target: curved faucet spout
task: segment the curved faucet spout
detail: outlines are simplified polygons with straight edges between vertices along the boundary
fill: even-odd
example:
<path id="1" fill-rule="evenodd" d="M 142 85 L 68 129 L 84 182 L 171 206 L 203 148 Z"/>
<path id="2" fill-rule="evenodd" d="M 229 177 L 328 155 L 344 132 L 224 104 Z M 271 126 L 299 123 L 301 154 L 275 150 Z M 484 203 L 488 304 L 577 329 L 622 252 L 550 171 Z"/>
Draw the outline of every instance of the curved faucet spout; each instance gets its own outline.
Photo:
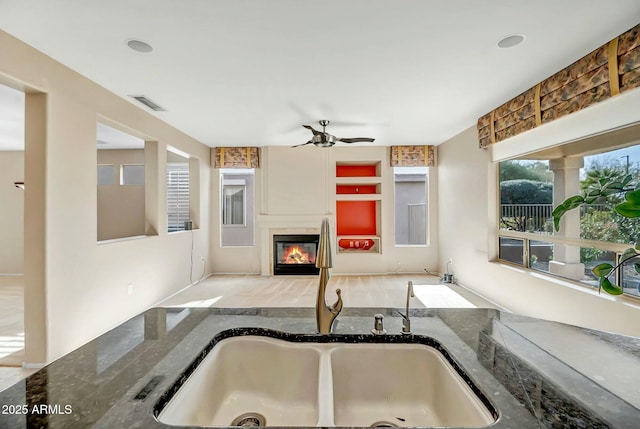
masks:
<path id="1" fill-rule="evenodd" d="M 410 280 L 407 287 L 406 306 L 406 315 L 400 314 L 403 318 L 402 325 L 402 334 L 410 334 L 411 332 L 410 322 L 409 309 L 410 298 L 416 296 L 414 295 L 413 284 Z"/>
<path id="2" fill-rule="evenodd" d="M 316 265 L 320 270 L 320 274 L 318 292 L 316 304 L 316 319 L 318 332 L 322 334 L 331 334 L 333 322 L 342 309 L 343 303 L 340 289 L 335 290 L 338 298 L 334 305 L 328 306 L 325 301 L 326 287 L 330 277 L 329 270 L 332 266 L 331 256 L 329 228 L 328 219 L 324 218 L 322 222 L 320 238 L 316 260 Z"/>

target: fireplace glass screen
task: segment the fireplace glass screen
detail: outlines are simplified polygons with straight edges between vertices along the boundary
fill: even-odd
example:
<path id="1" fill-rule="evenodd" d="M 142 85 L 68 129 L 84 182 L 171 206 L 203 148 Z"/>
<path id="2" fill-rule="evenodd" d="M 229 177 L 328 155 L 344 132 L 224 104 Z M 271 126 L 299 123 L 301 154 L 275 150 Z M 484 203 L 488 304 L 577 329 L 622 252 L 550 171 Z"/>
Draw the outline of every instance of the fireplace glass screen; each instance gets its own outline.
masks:
<path id="1" fill-rule="evenodd" d="M 319 239 L 319 235 L 274 235 L 274 274 L 309 274 L 311 275 L 318 274 L 319 270 L 315 267 L 317 250 Z"/>

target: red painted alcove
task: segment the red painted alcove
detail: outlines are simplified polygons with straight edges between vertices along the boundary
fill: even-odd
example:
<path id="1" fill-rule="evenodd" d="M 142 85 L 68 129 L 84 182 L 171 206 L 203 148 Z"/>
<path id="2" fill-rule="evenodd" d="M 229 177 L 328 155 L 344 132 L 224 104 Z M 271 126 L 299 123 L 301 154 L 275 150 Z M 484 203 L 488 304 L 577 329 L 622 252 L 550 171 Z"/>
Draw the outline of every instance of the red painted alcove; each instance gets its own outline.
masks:
<path id="1" fill-rule="evenodd" d="M 368 165 L 336 165 L 336 177 L 376 177 L 377 172 L 376 169 L 376 165 L 366 164 Z"/>
<path id="2" fill-rule="evenodd" d="M 338 236 L 349 235 L 376 235 L 376 201 L 336 201 L 337 233 Z"/>

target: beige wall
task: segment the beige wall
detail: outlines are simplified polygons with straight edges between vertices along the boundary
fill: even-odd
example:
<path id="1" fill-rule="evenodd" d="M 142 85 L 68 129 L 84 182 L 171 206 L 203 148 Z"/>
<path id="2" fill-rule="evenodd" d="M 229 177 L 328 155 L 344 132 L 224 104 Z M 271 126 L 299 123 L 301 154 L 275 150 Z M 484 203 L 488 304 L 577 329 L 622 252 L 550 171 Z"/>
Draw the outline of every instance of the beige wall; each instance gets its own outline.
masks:
<path id="1" fill-rule="evenodd" d="M 24 221 L 34 228 L 24 242 L 32 254 L 25 261 L 25 277 L 30 293 L 25 295 L 26 355 L 27 363 L 48 362 L 74 349 L 187 285 L 189 281 L 191 233 L 166 234 L 166 186 L 163 182 L 167 144 L 199 158 L 200 184 L 200 229 L 194 232 L 194 260 L 208 256 L 209 158 L 210 149 L 153 116 L 49 58 L 0 30 L 0 58 L 11 59 L 0 63 L 0 81 L 29 92 L 43 92 L 46 96 L 27 97 L 26 182 L 34 182 L 24 210 L 42 214 Z M 146 204 L 148 229 L 158 231 L 156 236 L 97 245 L 96 146 L 96 125 L 98 121 L 117 125 L 125 131 L 154 143 L 155 152 L 149 155 L 153 169 L 147 175 L 158 179 L 150 193 L 157 204 Z M 31 128 L 30 117 L 39 118 L 40 124 Z M 35 101 L 41 102 L 42 109 L 35 108 Z M 134 293 L 128 293 L 130 283 Z"/>
<path id="2" fill-rule="evenodd" d="M 23 274 L 23 248 L 24 236 L 23 221 L 24 191 L 15 187 L 13 182 L 24 181 L 24 151 L 0 151 L 0 270 L 0 274 Z"/>
<path id="3" fill-rule="evenodd" d="M 112 150 L 97 150 L 97 164 L 108 164 L 114 166 L 114 184 L 97 186 L 97 240 L 107 240 L 119 238 L 136 236 L 145 234 L 145 185 L 119 185 L 119 172 L 121 165 L 132 164 L 144 164 L 144 149 L 114 149 Z"/>
<path id="4" fill-rule="evenodd" d="M 334 235 L 332 242 L 334 274 L 374 274 L 423 272 L 424 268 L 435 271 L 438 257 L 437 200 L 437 175 L 435 169 L 431 169 L 429 185 L 429 205 L 430 245 L 425 247 L 396 247 L 394 237 L 394 201 L 393 170 L 389 165 L 388 146 L 336 147 L 330 148 L 305 147 L 301 148 L 275 147 L 262 148 L 261 166 L 256 172 L 256 238 L 254 247 L 221 247 L 219 236 L 220 227 L 219 170 L 214 170 L 212 181 L 212 220 L 213 230 L 211 248 L 214 272 L 238 273 L 249 272 L 270 275 L 272 271 L 272 235 L 283 233 L 318 233 L 323 218 L 329 218 L 332 235 L 336 233 L 335 214 L 335 162 L 379 162 L 381 166 L 382 193 L 380 220 L 381 252 L 368 254 L 338 254 Z"/>
<path id="5" fill-rule="evenodd" d="M 452 270 L 459 283 L 516 313 L 640 337 L 640 301 L 625 297 L 615 298 L 605 294 L 599 296 L 596 291 L 551 277 L 491 261 L 495 259 L 496 238 L 497 174 L 490 151 L 478 149 L 477 130 L 473 127 L 438 146 L 440 257 L 440 271 L 444 270 L 448 258 L 453 258 Z"/>

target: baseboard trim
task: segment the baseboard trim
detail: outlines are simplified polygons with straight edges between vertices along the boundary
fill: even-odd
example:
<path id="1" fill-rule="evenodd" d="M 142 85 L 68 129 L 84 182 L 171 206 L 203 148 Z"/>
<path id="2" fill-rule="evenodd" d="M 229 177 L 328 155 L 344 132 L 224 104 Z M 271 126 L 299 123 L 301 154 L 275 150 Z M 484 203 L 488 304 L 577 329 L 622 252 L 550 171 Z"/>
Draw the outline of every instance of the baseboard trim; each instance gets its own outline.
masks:
<path id="1" fill-rule="evenodd" d="M 42 368 L 47 365 L 44 363 L 31 363 L 23 362 L 22 367 L 25 369 L 42 369 Z"/>
<path id="2" fill-rule="evenodd" d="M 495 306 L 495 307 L 501 311 L 512 313 L 512 311 L 505 307 L 501 305 L 472 289 L 462 284 L 456 280 L 454 284 L 468 291 L 469 292 L 474 294 Z"/>
<path id="3" fill-rule="evenodd" d="M 184 287 L 157 302 L 149 307 L 150 308 L 158 307 L 160 303 L 161 303 L 167 300 L 184 291 L 193 286 L 195 285 L 193 284 L 189 284 Z M 213 275 L 213 273 L 209 273 L 206 276 L 202 277 L 202 278 L 198 283 L 204 280 Z"/>
<path id="4" fill-rule="evenodd" d="M 24 277 L 24 273 L 0 273 L 0 277 Z"/>

